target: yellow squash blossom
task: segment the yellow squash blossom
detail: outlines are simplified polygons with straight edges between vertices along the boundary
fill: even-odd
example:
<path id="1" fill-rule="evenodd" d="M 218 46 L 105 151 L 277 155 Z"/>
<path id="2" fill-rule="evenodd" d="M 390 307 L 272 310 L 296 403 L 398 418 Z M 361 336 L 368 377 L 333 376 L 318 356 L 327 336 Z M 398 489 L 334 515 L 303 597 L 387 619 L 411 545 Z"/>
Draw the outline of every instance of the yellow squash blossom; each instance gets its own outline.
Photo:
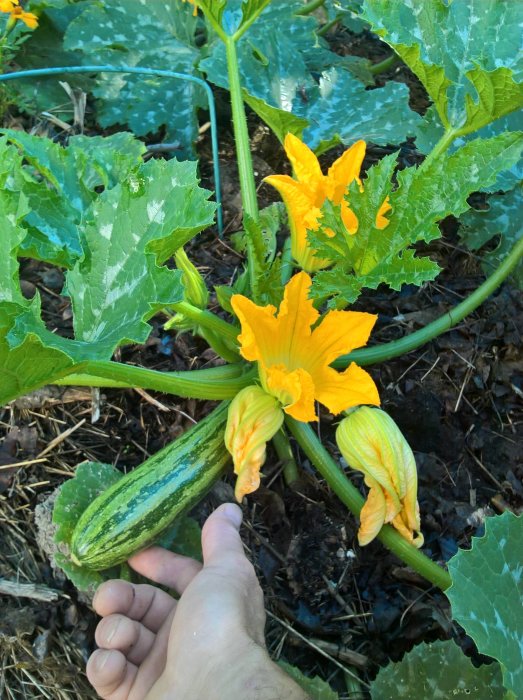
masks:
<path id="1" fill-rule="evenodd" d="M 259 306 L 243 295 L 233 295 L 231 304 L 241 323 L 242 330 L 238 337 L 241 355 L 249 361 L 257 362 L 261 387 L 249 387 L 240 392 L 229 408 L 229 422 L 226 432 L 226 444 L 233 457 L 236 473 L 241 476 L 235 492 L 238 498 L 255 490 L 259 484 L 259 471 L 265 459 L 265 442 L 273 436 L 280 427 L 284 412 L 298 420 L 307 422 L 316 419 L 315 399 L 335 414 L 355 405 L 364 404 L 379 405 L 380 401 L 376 386 L 368 373 L 353 363 L 341 373 L 328 366 L 339 356 L 366 344 L 377 317 L 371 314 L 347 311 L 329 311 L 319 324 L 320 315 L 308 297 L 312 280 L 306 272 L 299 272 L 286 286 L 283 300 L 278 311 L 273 305 Z"/>
<path id="2" fill-rule="evenodd" d="M 351 412 L 339 425 L 336 434 L 336 440 L 342 454 L 349 466 L 363 472 L 366 485 L 370 488 L 367 499 L 361 511 L 358 538 L 360 545 L 366 545 L 375 538 L 385 523 L 389 523 L 397 529 L 403 537 L 418 548 L 422 546 L 424 540 L 420 530 L 420 518 L 417 497 L 417 475 L 415 459 L 411 449 L 398 427 L 389 415 L 379 409 L 362 406 Z"/>
<path id="3" fill-rule="evenodd" d="M 11 28 L 18 19 L 27 25 L 31 29 L 35 29 L 38 25 L 38 17 L 32 13 L 24 11 L 19 5 L 19 0 L 0 0 L 0 11 L 11 15 L 8 20 L 7 29 Z"/>
<path id="4" fill-rule="evenodd" d="M 356 142 L 337 159 L 329 169 L 327 175 L 323 175 L 319 162 L 312 150 L 290 132 L 285 138 L 284 145 L 287 156 L 291 162 L 296 179 L 286 175 L 271 175 L 264 180 L 275 187 L 282 197 L 288 211 L 292 254 L 302 269 L 312 272 L 328 266 L 331 261 L 316 257 L 307 240 L 307 230 L 318 230 L 320 223 L 322 206 L 327 199 L 341 207 L 341 215 L 344 226 L 349 234 L 357 233 L 358 221 L 345 198 L 349 185 L 355 180 L 361 187 L 360 172 L 367 144 L 361 140 Z M 389 225 L 385 215 L 391 208 L 386 199 L 376 217 L 376 227 L 382 229 Z"/>
<path id="5" fill-rule="evenodd" d="M 260 469 L 265 461 L 266 453 L 266 442 L 272 438 L 281 427 L 283 420 L 283 414 L 277 400 L 257 386 L 248 386 L 239 392 L 230 404 L 228 415 L 228 420 L 225 433 L 225 444 L 228 450 L 234 458 L 234 470 L 238 477 L 235 488 L 236 499 L 240 502 L 245 494 L 251 493 L 259 487 L 260 481 Z"/>

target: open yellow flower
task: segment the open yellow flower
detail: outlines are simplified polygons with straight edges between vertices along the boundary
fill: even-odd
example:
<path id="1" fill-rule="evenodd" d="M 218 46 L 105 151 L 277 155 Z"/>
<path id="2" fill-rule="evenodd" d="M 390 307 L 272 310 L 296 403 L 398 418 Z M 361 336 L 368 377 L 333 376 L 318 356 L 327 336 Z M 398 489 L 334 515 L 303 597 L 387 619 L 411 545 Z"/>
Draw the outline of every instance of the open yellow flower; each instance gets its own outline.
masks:
<path id="1" fill-rule="evenodd" d="M 350 467 L 363 472 L 366 485 L 370 488 L 369 494 L 360 514 L 360 526 L 358 537 L 359 545 L 366 545 L 375 538 L 385 523 L 389 523 L 399 531 L 401 535 L 416 547 L 421 547 L 424 540 L 420 530 L 420 518 L 417 497 L 417 475 L 415 459 L 411 449 L 398 427 L 389 415 L 379 409 L 362 406 L 351 412 L 339 425 L 336 434 L 336 440 L 341 452 Z"/>
<path id="2" fill-rule="evenodd" d="M 308 297 L 311 279 L 307 273 L 301 272 L 293 277 L 286 286 L 283 300 L 278 311 L 271 305 L 260 307 L 242 295 L 234 295 L 231 300 L 232 306 L 241 323 L 242 331 L 239 338 L 241 356 L 250 361 L 257 361 L 261 383 L 265 391 L 278 399 L 286 413 L 301 421 L 316 420 L 315 399 L 335 414 L 355 405 L 364 404 L 380 405 L 377 387 L 368 373 L 353 363 L 344 372 L 338 372 L 328 365 L 338 357 L 366 344 L 377 317 L 368 313 L 345 311 L 329 311 L 317 326 L 320 315 Z"/>
<path id="3" fill-rule="evenodd" d="M 32 13 L 24 11 L 19 5 L 19 0 L 0 0 L 0 12 L 9 13 L 10 15 L 7 26 L 8 31 L 15 23 L 18 20 L 22 21 L 28 27 L 31 29 L 35 29 L 38 25 L 38 19 L 36 15 Z"/>
<path id="4" fill-rule="evenodd" d="M 304 271 L 312 272 L 328 266 L 331 261 L 316 257 L 307 240 L 307 230 L 318 230 L 320 223 L 322 206 L 327 199 L 341 206 L 341 215 L 344 226 L 349 234 L 357 233 L 358 221 L 345 198 L 349 185 L 354 181 L 358 182 L 361 188 L 360 172 L 367 144 L 361 140 L 356 142 L 337 159 L 329 169 L 327 175 L 323 175 L 317 158 L 310 148 L 290 132 L 284 139 L 284 148 L 293 168 L 296 179 L 286 175 L 274 175 L 264 178 L 267 182 L 276 188 L 282 197 L 288 212 L 291 235 L 291 247 L 293 256 Z M 376 227 L 382 229 L 389 225 L 385 215 L 391 208 L 386 199 L 376 217 Z"/>

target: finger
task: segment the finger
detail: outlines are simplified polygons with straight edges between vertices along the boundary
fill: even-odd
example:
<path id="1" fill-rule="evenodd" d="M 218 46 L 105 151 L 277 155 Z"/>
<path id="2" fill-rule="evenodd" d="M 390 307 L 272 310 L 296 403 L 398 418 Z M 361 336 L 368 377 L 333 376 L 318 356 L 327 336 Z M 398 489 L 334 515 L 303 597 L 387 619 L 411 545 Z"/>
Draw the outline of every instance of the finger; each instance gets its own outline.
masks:
<path id="1" fill-rule="evenodd" d="M 157 636 L 139 622 L 123 615 L 113 614 L 103 618 L 98 624 L 95 633 L 95 639 L 98 646 L 107 649 L 115 649 L 121 651 L 132 664 L 140 665 L 151 649 Z"/>
<path id="2" fill-rule="evenodd" d="M 236 504 L 227 503 L 222 505 L 211 514 L 205 523 L 202 532 L 202 547 L 205 566 L 234 566 L 241 559 L 245 559 L 243 545 L 239 533 L 242 517 L 242 511 Z"/>
<path id="3" fill-rule="evenodd" d="M 158 583 L 174 589 L 180 596 L 202 567 L 200 563 L 188 557 L 179 555 L 159 547 L 152 547 L 133 556 L 129 561 L 130 566 L 137 572 Z"/>
<path id="4" fill-rule="evenodd" d="M 92 654 L 87 663 L 86 673 L 89 681 L 93 686 L 100 697 L 106 700 L 126 700 L 133 684 L 137 673 L 137 667 L 127 661 L 126 657 L 119 651 L 113 650 L 103 650 L 99 649 Z"/>
<path id="5" fill-rule="evenodd" d="M 93 606 L 97 613 L 103 617 L 113 614 L 119 613 L 140 622 L 154 633 L 156 633 L 177 602 L 168 593 L 148 584 L 134 584 L 121 580 L 110 580 L 100 585 L 96 592 L 93 602 Z"/>

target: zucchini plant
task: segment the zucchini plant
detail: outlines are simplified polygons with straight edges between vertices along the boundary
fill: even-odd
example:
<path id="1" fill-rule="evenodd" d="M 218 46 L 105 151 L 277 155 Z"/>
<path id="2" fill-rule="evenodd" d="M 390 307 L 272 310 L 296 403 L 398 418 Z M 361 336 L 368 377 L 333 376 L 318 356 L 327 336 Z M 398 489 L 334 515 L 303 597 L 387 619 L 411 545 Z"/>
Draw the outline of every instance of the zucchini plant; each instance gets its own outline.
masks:
<path id="1" fill-rule="evenodd" d="M 488 297 L 518 265 L 523 253 L 520 234 L 485 282 L 454 308 L 416 332 L 388 344 L 367 346 L 377 315 L 348 309 L 364 291 L 385 284 L 394 290 L 435 280 L 440 270 L 423 246 L 441 236 L 439 221 L 469 213 L 472 192 L 503 190 L 504 177 L 514 177 L 523 147 L 523 133 L 502 126 L 523 103 L 519 61 L 512 50 L 512 27 L 521 22 L 521 5 L 504 0 L 489 4 L 473 22 L 464 4 L 430 0 L 421 12 L 414 1 L 364 0 L 360 15 L 420 79 L 434 105 L 423 121 L 400 110 L 389 112 L 384 98 L 374 132 L 362 118 L 353 132 L 340 122 L 345 88 L 352 80 L 345 64 L 328 68 L 317 81 L 315 67 L 327 58 L 311 50 L 312 11 L 324 3 L 272 3 L 268 0 L 193 0 L 190 16 L 191 43 L 197 27 L 204 27 L 209 56 L 199 65 L 215 83 L 229 89 L 244 223 L 234 240 L 245 253 L 245 267 L 232 285 L 214 289 L 220 310 L 209 311 L 210 289 L 183 247 L 214 222 L 215 206 L 200 186 L 194 161 L 144 159 L 144 144 L 125 132 L 106 137 L 71 136 L 66 146 L 14 130 L 3 130 L 0 137 L 0 210 L 3 251 L 0 261 L 0 401 L 7 402 L 47 384 L 151 389 L 184 397 L 223 401 L 207 418 L 123 478 L 105 471 L 107 487 L 88 504 L 81 497 L 82 481 L 63 491 L 56 513 L 60 541 L 69 547 L 68 571 L 109 569 L 162 535 L 171 522 L 196 503 L 232 460 L 239 502 L 259 487 L 268 440 L 287 459 L 286 482 L 299 478 L 289 442 L 290 436 L 360 522 L 359 541 L 363 546 L 376 537 L 425 578 L 445 591 L 452 584 L 449 573 L 422 553 L 423 538 L 417 499 L 417 473 L 412 451 L 392 420 L 381 411 L 378 388 L 364 367 L 415 349 L 458 323 Z M 216 368 L 164 373 L 118 361 L 114 352 L 127 345 L 147 342 L 151 318 L 162 313 L 166 329 L 200 335 L 224 362 Z M 69 299 L 73 317 L 73 337 L 61 336 L 46 325 L 39 294 L 25 298 L 20 283 L 20 264 L 25 257 L 47 262 L 65 270 L 64 296 Z M 281 140 L 293 174 L 275 174 L 265 178 L 284 202 L 259 211 L 245 110 L 247 103 Z M 278 32 L 267 58 L 253 51 L 270 21 L 292 30 L 294 59 L 307 67 L 307 110 L 299 103 L 297 86 L 288 102 L 268 93 L 275 70 L 283 74 L 285 51 Z M 398 152 L 389 154 L 362 174 L 367 141 L 387 142 L 394 129 L 404 139 L 412 129 L 427 156 L 420 165 L 399 168 Z M 341 419 L 336 440 L 349 466 L 363 472 L 368 492 L 365 500 L 323 445 L 310 424 L 319 420 L 317 403 Z M 88 8 L 68 19 L 70 48 L 88 31 Z M 326 171 L 317 158 L 336 142 L 348 146 Z M 77 523 L 63 526 L 68 497 L 82 502 Z M 257 83 L 250 60 L 268 65 Z M 435 23 L 445 23 L 447 31 L 439 35 L 429 29 Z M 496 38 L 487 28 L 496 23 Z M 461 41 L 465 22 L 468 41 Z"/>

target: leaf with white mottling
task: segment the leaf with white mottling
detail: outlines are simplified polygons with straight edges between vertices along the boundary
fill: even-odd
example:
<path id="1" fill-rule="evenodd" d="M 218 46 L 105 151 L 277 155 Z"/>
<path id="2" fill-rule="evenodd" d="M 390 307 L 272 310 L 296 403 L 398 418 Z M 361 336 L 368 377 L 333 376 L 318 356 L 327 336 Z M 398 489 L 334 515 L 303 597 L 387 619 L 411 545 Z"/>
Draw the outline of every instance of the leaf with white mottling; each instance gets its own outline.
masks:
<path id="1" fill-rule="evenodd" d="M 473 538 L 471 550 L 461 550 L 447 563 L 453 584 L 446 593 L 451 602 L 453 616 L 474 640 L 480 652 L 496 658 L 501 664 L 503 679 L 506 688 L 514 692 L 518 698 L 523 685 L 523 519 L 506 510 L 503 515 L 485 519 L 485 536 Z"/>
<path id="2" fill-rule="evenodd" d="M 523 106 L 523 54 L 521 50 L 521 32 L 513 30 L 523 23 L 523 4 L 512 0 L 453 2 L 448 3 L 441 0 L 402 0 L 364 0 L 362 17 L 371 23 L 373 28 L 401 57 L 419 78 L 434 102 L 443 126 L 467 133 L 478 130 L 490 122 Z"/>
<path id="3" fill-rule="evenodd" d="M 456 697 L 465 697 L 469 700 L 502 700 L 505 694 L 501 679 L 499 664 L 482 665 L 476 668 L 452 640 L 435 642 L 431 644 L 420 644 L 406 654 L 400 662 L 392 663 L 381 669 L 376 678 L 371 684 L 371 692 L 372 700 L 433 700 L 446 700 Z"/>
<path id="4" fill-rule="evenodd" d="M 482 267 L 487 275 L 495 269 L 511 250 L 515 244 L 523 235 L 521 223 L 521 213 L 523 209 L 523 194 L 522 185 L 520 184 L 510 191 L 502 194 L 491 194 L 487 201 L 489 209 L 483 210 L 471 209 L 460 218 L 459 236 L 463 242 L 470 250 L 477 251 L 496 236 L 500 237 L 498 245 L 492 250 L 488 250 L 482 254 Z M 523 289 L 523 260 L 520 261 L 511 274 L 512 282 Z"/>
<path id="5" fill-rule="evenodd" d="M 318 676 L 311 677 L 307 676 L 297 667 L 281 660 L 277 663 L 283 670 L 289 676 L 307 693 L 307 697 L 311 700 L 339 700 L 339 695 L 330 687 L 329 683 L 325 681 Z"/>
<path id="6" fill-rule="evenodd" d="M 84 10 L 67 28 L 64 39 L 64 47 L 71 51 L 81 52 L 85 63 L 104 65 L 158 68 L 191 75 L 199 75 L 194 67 L 200 53 L 193 43 L 198 19 L 192 15 L 192 6 L 183 2 L 145 4 L 139 0 L 128 0 L 124 3 L 114 0 L 106 0 L 103 4 L 89 3 Z M 127 74 L 101 74 L 97 79 L 97 86 L 92 93 L 98 98 L 97 107 L 98 122 L 103 126 L 128 123 L 137 135 L 153 134 L 165 125 L 165 138 L 178 144 L 180 156 L 193 155 L 193 143 L 198 136 L 197 108 L 207 105 L 202 87 L 178 78 Z"/>
<path id="7" fill-rule="evenodd" d="M 157 310 L 184 299 L 180 273 L 159 265 L 201 230 L 212 223 L 215 205 L 207 200 L 208 192 L 197 187 L 195 163 L 152 160 L 133 173 L 121 184 L 103 193 L 92 206 L 83 234 L 87 248 L 86 256 L 66 276 L 66 290 L 71 298 L 76 341 L 92 344 L 97 356 L 109 357 L 117 346 L 126 342 L 145 342 L 151 329 L 147 321 Z"/>
<path id="8" fill-rule="evenodd" d="M 73 365 L 72 358 L 59 349 L 46 346 L 35 333 L 23 334 L 22 338 L 13 345 L 8 338 L 20 316 L 27 313 L 27 306 L 6 302 L 0 302 L 0 377 L 0 406 L 17 397 L 39 388 L 53 379 L 65 375 Z"/>
<path id="9" fill-rule="evenodd" d="M 409 90 L 404 84 L 389 81 L 384 87 L 368 90 L 348 72 L 332 68 L 321 76 L 317 95 L 306 108 L 300 106 L 299 115 L 309 120 L 310 126 L 303 132 L 304 139 L 311 148 L 320 151 L 324 150 L 321 143 L 336 140 L 349 145 L 360 139 L 378 144 L 399 143 L 415 133 L 422 118 L 408 107 Z"/>

